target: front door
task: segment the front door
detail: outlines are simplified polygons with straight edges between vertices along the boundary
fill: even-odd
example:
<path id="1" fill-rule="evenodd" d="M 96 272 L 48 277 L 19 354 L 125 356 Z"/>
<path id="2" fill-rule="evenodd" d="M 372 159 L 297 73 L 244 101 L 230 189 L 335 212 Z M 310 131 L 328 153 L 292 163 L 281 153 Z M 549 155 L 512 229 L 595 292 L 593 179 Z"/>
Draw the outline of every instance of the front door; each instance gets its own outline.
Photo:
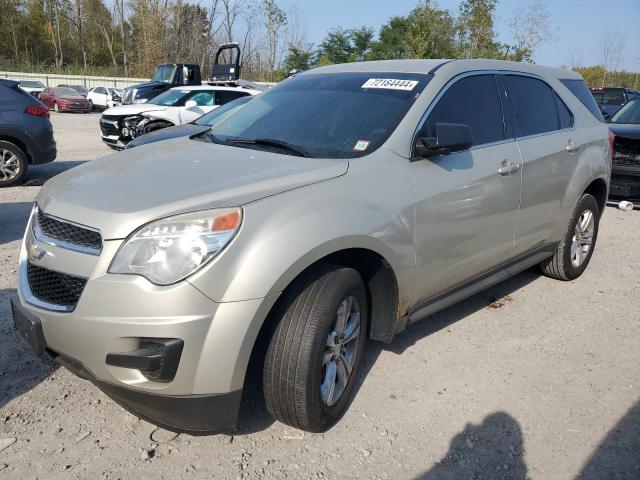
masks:
<path id="1" fill-rule="evenodd" d="M 415 301 L 424 300 L 474 277 L 515 256 L 514 239 L 519 210 L 522 173 L 519 151 L 504 120 L 500 88 L 493 74 L 474 74 L 457 80 L 446 89 L 426 118 L 427 131 L 439 122 L 466 124 L 472 128 L 474 144 L 470 150 L 412 162 L 416 201 L 415 209 L 416 263 Z"/>

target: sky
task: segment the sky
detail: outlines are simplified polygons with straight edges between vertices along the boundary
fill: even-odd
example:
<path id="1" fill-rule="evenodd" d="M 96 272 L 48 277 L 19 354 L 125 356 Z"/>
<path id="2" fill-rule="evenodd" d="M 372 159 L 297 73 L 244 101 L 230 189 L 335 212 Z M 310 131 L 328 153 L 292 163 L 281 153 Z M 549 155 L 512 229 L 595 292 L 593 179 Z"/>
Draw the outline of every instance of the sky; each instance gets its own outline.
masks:
<path id="1" fill-rule="evenodd" d="M 551 17 L 555 38 L 539 47 L 534 58 L 536 63 L 552 66 L 569 65 L 572 57 L 582 66 L 601 64 L 600 41 L 607 29 L 625 34 L 626 42 L 621 69 L 640 72 L 640 0 L 540 0 L 546 5 Z M 364 25 L 372 27 L 375 31 L 392 16 L 404 16 L 414 8 L 419 0 L 279 0 L 278 5 L 285 10 L 294 5 L 300 13 L 310 41 L 317 45 L 328 31 L 336 27 L 351 28 Z M 528 2 L 520 0 L 498 0 L 495 23 L 495 27 L 500 41 L 508 43 L 509 37 L 506 21 L 519 6 Z M 457 15 L 459 0 L 438 0 L 439 6 L 448 9 L 452 15 Z"/>

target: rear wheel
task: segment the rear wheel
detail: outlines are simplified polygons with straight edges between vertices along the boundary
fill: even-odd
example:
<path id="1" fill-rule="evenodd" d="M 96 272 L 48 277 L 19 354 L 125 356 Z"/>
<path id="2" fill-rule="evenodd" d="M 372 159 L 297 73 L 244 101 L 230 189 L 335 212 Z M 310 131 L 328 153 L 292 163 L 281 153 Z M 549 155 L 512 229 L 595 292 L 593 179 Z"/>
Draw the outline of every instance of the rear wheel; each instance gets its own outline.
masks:
<path id="1" fill-rule="evenodd" d="M 16 145 L 10 142 L 4 141 L 0 141 L 0 187 L 9 187 L 21 183 L 27 170 L 28 163 L 26 154 Z"/>
<path id="2" fill-rule="evenodd" d="M 280 319 L 270 342 L 264 364 L 263 386 L 267 408 L 276 419 L 293 427 L 312 432 L 326 431 L 334 425 L 346 411 L 352 398 L 354 385 L 363 355 L 367 332 L 368 306 L 366 290 L 358 272 L 353 269 L 334 266 L 329 266 L 304 274 L 285 294 L 284 301 L 276 312 Z"/>
<path id="3" fill-rule="evenodd" d="M 542 272 L 550 277 L 562 280 L 572 280 L 579 277 L 585 270 L 590 260 L 594 250 L 599 226 L 600 212 L 597 202 L 591 194 L 584 194 L 578 202 L 569 221 L 567 230 L 554 255 L 540 264 Z"/>

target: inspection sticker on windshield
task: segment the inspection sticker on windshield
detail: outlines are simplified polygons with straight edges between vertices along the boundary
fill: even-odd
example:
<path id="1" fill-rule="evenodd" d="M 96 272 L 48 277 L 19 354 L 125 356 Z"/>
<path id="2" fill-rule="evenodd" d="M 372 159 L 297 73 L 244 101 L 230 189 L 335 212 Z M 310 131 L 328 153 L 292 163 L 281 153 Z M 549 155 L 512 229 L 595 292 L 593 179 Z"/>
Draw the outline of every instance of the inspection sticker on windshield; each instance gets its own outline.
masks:
<path id="1" fill-rule="evenodd" d="M 415 80 L 389 79 L 374 78 L 370 78 L 363 84 L 361 88 L 373 88 L 386 89 L 399 90 L 412 91 L 419 82 Z"/>
<path id="2" fill-rule="evenodd" d="M 370 141 L 362 140 L 358 140 L 354 146 L 353 149 L 355 151 L 365 151 L 368 147 L 370 143 Z"/>

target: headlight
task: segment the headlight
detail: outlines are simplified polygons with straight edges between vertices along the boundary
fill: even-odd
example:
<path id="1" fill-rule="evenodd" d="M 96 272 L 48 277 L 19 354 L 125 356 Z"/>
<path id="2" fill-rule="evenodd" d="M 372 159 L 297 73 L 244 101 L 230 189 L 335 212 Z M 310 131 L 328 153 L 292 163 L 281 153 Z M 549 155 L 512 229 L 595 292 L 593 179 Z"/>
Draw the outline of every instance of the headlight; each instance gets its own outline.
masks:
<path id="1" fill-rule="evenodd" d="M 192 274 L 213 258 L 227 245 L 239 228 L 241 222 L 242 212 L 240 208 L 226 208 L 178 215 L 156 221 L 142 227 L 131 235 L 119 249 L 109 269 L 109 273 L 134 274 L 143 276 L 153 283 L 160 285 L 174 284 Z"/>

